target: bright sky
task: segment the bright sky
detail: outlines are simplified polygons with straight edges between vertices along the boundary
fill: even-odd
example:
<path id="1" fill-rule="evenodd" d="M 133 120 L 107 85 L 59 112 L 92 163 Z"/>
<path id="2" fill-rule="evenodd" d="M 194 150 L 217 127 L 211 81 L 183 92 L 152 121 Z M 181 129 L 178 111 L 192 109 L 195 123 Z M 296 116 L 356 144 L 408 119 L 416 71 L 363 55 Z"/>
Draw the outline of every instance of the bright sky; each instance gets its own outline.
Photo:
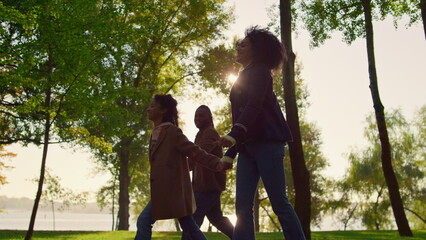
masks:
<path id="1" fill-rule="evenodd" d="M 317 123 L 322 132 L 323 152 L 329 161 L 330 165 L 325 174 L 335 177 L 342 176 L 347 166 L 347 161 L 344 154 L 349 152 L 352 147 L 361 146 L 365 143 L 363 139 L 364 120 L 367 114 L 373 111 L 372 101 L 369 89 L 368 69 L 366 52 L 364 39 L 357 40 L 350 47 L 342 42 L 339 34 L 319 48 L 309 50 L 309 37 L 305 31 L 301 30 L 298 37 L 293 40 L 293 48 L 304 67 L 302 74 L 309 89 L 311 106 L 308 111 L 308 119 Z M 394 30 L 391 20 L 379 23 L 374 23 L 376 60 L 381 98 L 386 109 L 400 108 L 407 118 L 411 118 L 414 111 L 426 103 L 426 83 L 425 79 L 426 53 L 426 46 L 423 30 L 420 24 L 405 30 L 401 23 L 399 30 Z M 94 165 L 90 154 L 81 149 L 71 150 L 52 145 L 49 149 L 47 165 L 54 173 L 62 179 L 62 185 L 77 191 L 88 191 L 95 192 L 110 178 L 106 175 L 93 174 Z M 42 150 L 32 146 L 25 148 L 16 145 L 5 148 L 19 155 L 6 163 L 15 167 L 14 169 L 3 171 L 10 183 L 0 188 L 0 196 L 5 195 L 11 197 L 26 197 L 33 198 L 36 193 L 36 185 L 27 180 L 38 176 L 41 160 Z M 266 26 L 268 20 L 266 8 L 277 1 L 245 0 L 230 0 L 230 4 L 235 6 L 236 14 L 236 22 L 232 25 L 229 36 L 243 36 L 245 28 L 251 25 L 257 25 Z M 196 132 L 192 119 L 196 107 L 201 104 L 215 105 L 213 100 L 201 103 L 190 101 L 181 102 L 180 106 L 181 118 L 187 122 L 183 129 L 189 139 L 193 139 Z"/>

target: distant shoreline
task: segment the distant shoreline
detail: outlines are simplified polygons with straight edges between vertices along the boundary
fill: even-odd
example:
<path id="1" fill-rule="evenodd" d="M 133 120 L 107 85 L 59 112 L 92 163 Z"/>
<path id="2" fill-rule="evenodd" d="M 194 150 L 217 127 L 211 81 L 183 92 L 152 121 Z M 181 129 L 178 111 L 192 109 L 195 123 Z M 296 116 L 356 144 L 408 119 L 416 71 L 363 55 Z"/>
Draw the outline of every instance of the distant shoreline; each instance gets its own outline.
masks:
<path id="1" fill-rule="evenodd" d="M 61 212 L 55 213 L 55 221 L 53 221 L 53 215 L 51 211 L 38 211 L 34 228 L 34 230 L 63 231 L 112 231 L 112 215 L 103 213 L 77 213 Z M 9 210 L 0 213 L 0 230 L 27 230 L 31 213 L 31 211 L 27 211 L 20 209 L 16 210 Z"/>
<path id="2" fill-rule="evenodd" d="M 5 196 L 0 196 L 0 211 L 4 211 L 4 212 L 21 210 L 24 211 L 32 211 L 34 200 L 26 197 L 18 198 L 12 197 L 12 198 Z M 61 212 L 70 213 L 83 213 L 104 214 L 111 214 L 110 209 L 106 208 L 101 209 L 96 202 L 89 202 L 84 205 L 75 205 Z M 41 202 L 39 206 L 39 211 L 52 212 L 51 205 L 45 202 Z M 55 212 L 60 212 L 58 208 L 62 207 L 60 202 L 55 202 Z"/>

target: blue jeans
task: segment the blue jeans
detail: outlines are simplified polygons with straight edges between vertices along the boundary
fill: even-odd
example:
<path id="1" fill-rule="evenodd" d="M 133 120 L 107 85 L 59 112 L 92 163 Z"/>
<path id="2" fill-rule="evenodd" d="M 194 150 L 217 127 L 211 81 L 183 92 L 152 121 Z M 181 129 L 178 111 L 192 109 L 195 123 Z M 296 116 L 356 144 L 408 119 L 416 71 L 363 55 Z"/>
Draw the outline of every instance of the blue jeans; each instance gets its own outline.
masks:
<path id="1" fill-rule="evenodd" d="M 232 240 L 255 240 L 255 235 L 253 213 L 254 197 L 261 177 L 266 191 L 270 200 L 273 211 L 277 215 L 281 225 L 285 239 L 290 240 L 306 240 L 302 230 L 300 222 L 286 195 L 284 167 L 283 161 L 284 157 L 284 144 L 275 142 L 252 142 L 247 144 L 239 153 L 237 166 L 236 189 L 236 209 L 237 221 Z"/>
<path id="2" fill-rule="evenodd" d="M 152 236 L 152 227 L 155 222 L 151 217 L 151 202 L 148 202 L 147 206 L 144 209 L 139 216 L 137 220 L 137 230 L 136 235 L 134 239 L 137 240 L 150 240 Z M 191 214 L 190 216 L 186 216 L 178 219 L 180 225 L 182 229 L 188 233 L 193 240 L 207 240 L 204 235 L 196 224 Z"/>
<path id="3" fill-rule="evenodd" d="M 234 227 L 228 218 L 223 215 L 221 208 L 221 199 L 220 201 L 221 191 L 216 191 L 214 192 L 204 192 L 206 193 L 196 192 L 194 193 L 197 207 L 197 209 L 193 216 L 195 221 L 197 225 L 201 227 L 205 216 L 206 216 L 212 225 L 231 239 L 233 234 Z M 182 240 L 191 240 L 191 237 L 183 230 L 182 236 Z"/>

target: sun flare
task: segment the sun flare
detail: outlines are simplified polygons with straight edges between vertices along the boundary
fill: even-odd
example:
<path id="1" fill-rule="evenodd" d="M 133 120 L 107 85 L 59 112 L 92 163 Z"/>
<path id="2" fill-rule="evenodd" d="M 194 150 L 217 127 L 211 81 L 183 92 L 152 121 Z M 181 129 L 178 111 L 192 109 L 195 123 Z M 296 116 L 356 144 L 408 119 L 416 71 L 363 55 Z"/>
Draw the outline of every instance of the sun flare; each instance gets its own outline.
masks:
<path id="1" fill-rule="evenodd" d="M 229 74 L 227 77 L 228 82 L 231 84 L 232 84 L 237 80 L 238 76 L 234 74 Z"/>

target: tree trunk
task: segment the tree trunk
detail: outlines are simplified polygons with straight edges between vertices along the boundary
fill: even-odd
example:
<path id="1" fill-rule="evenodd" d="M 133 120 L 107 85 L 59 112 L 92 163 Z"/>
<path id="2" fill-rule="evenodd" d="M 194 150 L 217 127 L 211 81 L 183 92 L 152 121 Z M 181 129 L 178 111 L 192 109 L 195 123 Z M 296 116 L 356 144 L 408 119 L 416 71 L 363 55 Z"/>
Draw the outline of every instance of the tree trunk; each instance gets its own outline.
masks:
<path id="1" fill-rule="evenodd" d="M 288 58 L 283 67 L 283 81 L 286 117 L 293 136 L 293 142 L 289 142 L 289 151 L 295 191 L 295 210 L 299 218 L 306 238 L 311 239 L 310 221 L 311 215 L 311 203 L 310 178 L 309 172 L 307 169 L 304 156 L 299 121 L 297 104 L 296 101 L 294 68 L 295 60 L 295 55 L 292 49 L 292 27 L 291 4 L 291 0 L 280 0 L 280 10 L 281 38 L 284 45 L 285 45 L 287 57 Z"/>
<path id="2" fill-rule="evenodd" d="M 420 6 L 422 19 L 424 31 L 425 37 L 426 40 L 426 0 L 420 0 Z"/>
<path id="3" fill-rule="evenodd" d="M 375 113 L 381 146 L 381 159 L 383 171 L 386 182 L 388 188 L 389 196 L 394 215 L 400 236 L 413 236 L 407 220 L 399 190 L 399 186 L 393 169 L 391 155 L 391 148 L 388 135 L 385 117 L 384 108 L 381 102 L 379 92 L 378 85 L 375 62 L 373 30 L 371 11 L 371 0 L 362 0 L 364 11 L 366 36 L 367 54 L 368 58 L 370 85 L 370 89 L 372 96 Z"/>
<path id="4" fill-rule="evenodd" d="M 129 165 L 129 158 L 130 156 L 129 151 L 129 147 L 132 141 L 127 138 L 123 138 L 120 143 L 119 158 L 120 163 L 119 176 L 119 202 L 118 219 L 119 217 L 118 226 L 118 230 L 129 230 L 129 206 L 130 202 L 129 197 L 129 185 L 130 181 L 128 165 Z"/>
<path id="5" fill-rule="evenodd" d="M 44 140 L 42 158 L 41 165 L 40 174 L 36 196 L 33 207 L 31 216 L 28 230 L 25 237 L 25 240 L 30 240 L 32 237 L 34 229 L 35 221 L 39 204 L 41 198 L 45 176 L 45 172 L 47 155 L 50 136 L 51 121 L 50 114 L 48 111 L 46 114 L 45 121 L 45 125 Z M 48 108 L 50 107 L 51 97 L 51 89 L 49 88 L 46 92 L 45 106 Z"/>
<path id="6" fill-rule="evenodd" d="M 259 189 L 257 189 L 256 192 L 254 201 L 254 205 L 253 209 L 254 213 L 254 221 L 255 231 L 258 232 L 260 231 L 260 216 L 259 212 L 260 208 L 260 202 L 261 200 L 259 198 Z"/>
<path id="7" fill-rule="evenodd" d="M 267 208 L 261 205 L 260 206 L 265 212 L 268 217 L 272 223 L 276 231 L 278 231 L 278 232 L 282 231 L 282 230 L 279 224 L 275 221 L 273 217 L 269 212 Z M 262 201 L 261 199 L 260 201 Z"/>
<path id="8" fill-rule="evenodd" d="M 54 203 L 53 199 L 51 203 L 52 209 L 53 223 L 53 231 L 55 231 L 55 212 Z"/>
<path id="9" fill-rule="evenodd" d="M 113 183 L 112 192 L 112 210 L 111 208 L 112 216 L 112 231 L 114 231 L 115 227 L 115 181 L 114 179 Z M 115 176 L 114 178 L 115 179 Z"/>
<path id="10" fill-rule="evenodd" d="M 181 231 L 180 225 L 178 219 L 174 218 L 176 219 L 173 219 L 176 231 L 178 232 L 182 232 Z"/>
<path id="11" fill-rule="evenodd" d="M 346 231 L 347 227 L 349 223 L 349 222 L 354 215 L 356 209 L 358 205 L 358 203 L 356 203 L 354 207 L 351 209 L 349 209 L 348 216 L 347 218 L 343 220 L 344 226 L 344 231 Z"/>
<path id="12" fill-rule="evenodd" d="M 118 227 L 119 217 L 117 212 L 116 218 L 115 231 L 118 231 Z"/>

